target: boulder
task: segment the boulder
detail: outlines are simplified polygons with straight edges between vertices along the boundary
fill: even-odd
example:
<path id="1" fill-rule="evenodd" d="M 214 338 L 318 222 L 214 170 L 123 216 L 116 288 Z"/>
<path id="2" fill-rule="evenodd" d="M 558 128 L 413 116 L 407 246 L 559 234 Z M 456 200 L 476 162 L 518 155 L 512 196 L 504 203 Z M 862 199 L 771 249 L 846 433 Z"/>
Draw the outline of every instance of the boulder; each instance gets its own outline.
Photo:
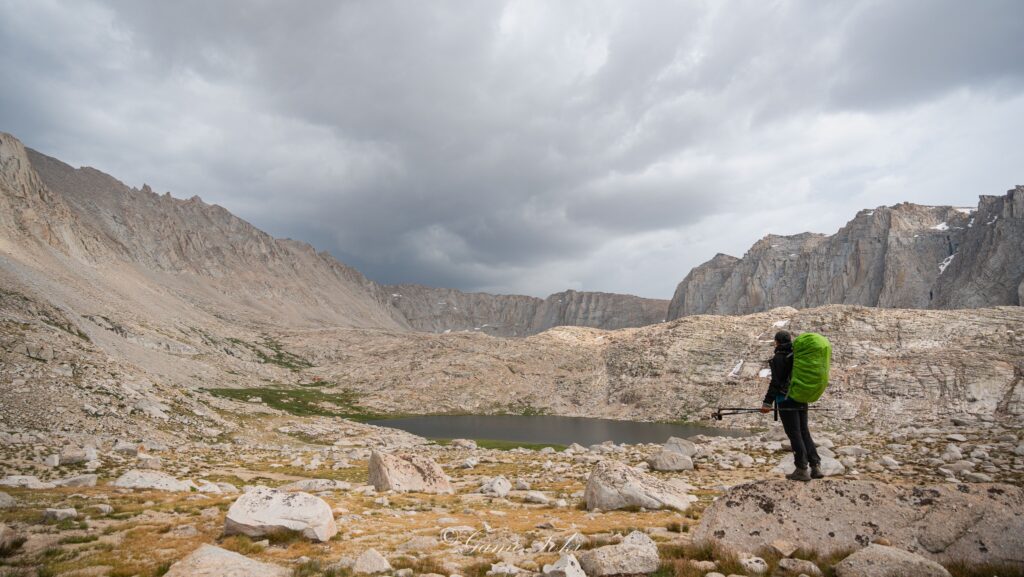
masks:
<path id="1" fill-rule="evenodd" d="M 291 570 L 271 564 L 250 559 L 242 555 L 212 545 L 204 544 L 188 556 L 171 566 L 165 577 L 288 577 L 293 574 Z"/>
<path id="2" fill-rule="evenodd" d="M 346 482 L 329 479 L 304 479 L 302 480 L 293 482 L 282 486 L 278 488 L 279 490 L 290 491 L 300 491 L 311 492 L 347 490 L 351 488 L 350 484 Z"/>
<path id="3" fill-rule="evenodd" d="M 8 494 L 4 492 L 0 492 L 0 509 L 6 509 L 15 507 L 17 504 L 16 500 Z"/>
<path id="4" fill-rule="evenodd" d="M 943 484 L 932 486 L 907 486 L 855 480 L 823 480 L 801 483 L 784 480 L 769 480 L 735 486 L 706 509 L 692 539 L 698 543 L 715 542 L 737 551 L 754 551 L 777 540 L 788 541 L 825 554 L 845 549 L 863 547 L 879 539 L 937 561 L 962 561 L 966 563 L 1024 564 L 1024 517 L 1018 513 L 1024 509 L 1024 489 L 1004 484 Z"/>
<path id="5" fill-rule="evenodd" d="M 453 439 L 451 442 L 451 446 L 459 448 L 468 449 L 478 449 L 476 441 L 468 439 L 459 439 Z"/>
<path id="6" fill-rule="evenodd" d="M 389 572 L 394 570 L 387 559 L 377 551 L 371 548 L 363 552 L 355 561 L 352 567 L 352 572 L 356 574 L 375 574 Z"/>
<path id="7" fill-rule="evenodd" d="M 584 494 L 587 510 L 599 509 L 608 510 L 635 507 L 643 507 L 649 509 L 667 508 L 685 511 L 696 498 L 688 494 L 679 487 L 636 470 L 622 463 L 608 460 L 598 463 L 589 477 Z"/>
<path id="8" fill-rule="evenodd" d="M 137 467 L 141 469 L 145 469 L 158 470 L 162 468 L 162 460 L 160 457 L 146 454 L 137 454 Z"/>
<path id="9" fill-rule="evenodd" d="M 684 471 L 694 470 L 694 466 L 691 457 L 674 451 L 662 450 L 661 452 L 647 459 L 647 463 L 653 470 L 669 472 Z"/>
<path id="10" fill-rule="evenodd" d="M 113 452 L 133 457 L 138 455 L 138 445 L 124 440 L 118 440 L 113 447 Z"/>
<path id="11" fill-rule="evenodd" d="M 252 537 L 259 537 L 285 531 L 300 531 L 307 538 L 324 542 L 330 539 L 338 531 L 330 506 L 323 500 L 307 493 L 282 491 L 262 486 L 258 486 L 239 497 L 228 510 L 225 522 L 224 535 L 242 534 Z"/>
<path id="12" fill-rule="evenodd" d="M 779 560 L 775 570 L 772 575 L 775 577 L 797 577 L 804 575 L 811 577 L 823 577 L 823 573 L 815 563 L 805 560 L 789 558 L 784 558 Z"/>
<path id="13" fill-rule="evenodd" d="M 587 577 L 600 577 L 608 575 L 633 574 L 642 574 L 656 572 L 661 564 L 657 546 L 648 535 L 640 531 L 633 531 L 623 539 L 621 543 L 579 552 L 579 562 Z"/>
<path id="14" fill-rule="evenodd" d="M 543 573 L 548 577 L 587 577 L 576 557 L 572 554 L 562 553 L 557 561 L 551 564 L 545 564 L 543 567 Z"/>
<path id="15" fill-rule="evenodd" d="M 826 476 L 836 476 L 845 474 L 846 470 L 845 466 L 837 460 L 831 457 L 821 455 L 820 471 Z M 795 470 L 794 455 L 791 452 L 783 457 L 772 471 L 779 474 L 790 474 Z"/>
<path id="16" fill-rule="evenodd" d="M 441 494 L 453 494 L 454 490 L 448 477 L 437 463 L 428 457 L 419 455 L 394 455 L 376 451 L 372 451 L 369 462 L 369 481 L 377 491 L 392 490 L 402 492 L 408 491 Z"/>
<path id="17" fill-rule="evenodd" d="M 46 508 L 43 513 L 43 517 L 45 521 L 59 521 L 71 519 L 76 519 L 78 515 L 76 508 Z"/>
<path id="18" fill-rule="evenodd" d="M 57 486 L 53 483 L 40 481 L 36 476 L 22 475 L 13 475 L 0 479 L 0 486 L 16 487 L 34 489 L 51 489 Z"/>
<path id="19" fill-rule="evenodd" d="M 913 553 L 896 548 L 882 545 L 873 544 L 848 556 L 834 567 L 835 573 L 838 577 L 901 577 L 905 576 L 924 577 L 950 577 L 950 573 L 945 568 L 934 561 Z"/>
<path id="20" fill-rule="evenodd" d="M 112 483 L 112 486 L 124 488 L 137 489 L 149 489 L 176 492 L 181 492 L 190 491 L 194 485 L 190 482 L 180 481 L 165 473 L 156 471 L 128 470 Z"/>
<path id="21" fill-rule="evenodd" d="M 497 496 L 498 497 L 506 497 L 511 489 L 511 483 L 502 474 L 484 481 L 480 488 L 480 492 L 484 494 Z"/>
<path id="22" fill-rule="evenodd" d="M 696 444 L 688 440 L 676 437 L 670 437 L 663 446 L 663 451 L 672 452 L 680 454 L 688 457 L 692 457 L 696 455 L 699 449 Z"/>
<path id="23" fill-rule="evenodd" d="M 95 487 L 97 483 L 98 477 L 96 474 L 85 474 L 62 479 L 54 483 L 60 487 Z"/>
<path id="24" fill-rule="evenodd" d="M 59 464 L 63 466 L 64 465 L 84 463 L 90 460 L 88 455 L 85 449 L 65 447 L 61 452 L 59 459 Z"/>

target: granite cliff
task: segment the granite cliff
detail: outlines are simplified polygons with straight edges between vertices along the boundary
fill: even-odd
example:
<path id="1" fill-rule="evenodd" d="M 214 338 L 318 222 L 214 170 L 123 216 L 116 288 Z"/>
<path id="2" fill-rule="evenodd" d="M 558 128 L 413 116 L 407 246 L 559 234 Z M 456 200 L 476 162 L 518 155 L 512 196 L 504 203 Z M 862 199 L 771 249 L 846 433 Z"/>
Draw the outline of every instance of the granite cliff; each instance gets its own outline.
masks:
<path id="1" fill-rule="evenodd" d="M 669 309 L 669 319 L 696 314 L 744 314 L 784 306 L 803 308 L 832 304 L 851 304 L 889 308 L 961 308 L 1020 304 L 1021 283 L 1024 279 L 1024 261 L 1019 248 L 1024 245 L 1024 187 L 1017 187 L 1001 197 L 983 196 L 977 209 L 922 206 L 907 203 L 863 211 L 833 236 L 808 233 L 789 236 L 770 235 L 759 241 L 740 259 L 721 254 L 692 270 L 677 288 Z"/>
<path id="2" fill-rule="evenodd" d="M 467 293 L 452 289 L 434 288 L 417 285 L 394 285 L 382 287 L 391 303 L 415 330 L 431 332 L 477 331 L 496 336 L 528 336 L 558 326 L 581 326 L 613 330 L 659 323 L 666 319 L 668 301 L 612 293 L 567 291 L 551 295 L 544 299 L 519 295 L 495 295 L 484 293 Z"/>

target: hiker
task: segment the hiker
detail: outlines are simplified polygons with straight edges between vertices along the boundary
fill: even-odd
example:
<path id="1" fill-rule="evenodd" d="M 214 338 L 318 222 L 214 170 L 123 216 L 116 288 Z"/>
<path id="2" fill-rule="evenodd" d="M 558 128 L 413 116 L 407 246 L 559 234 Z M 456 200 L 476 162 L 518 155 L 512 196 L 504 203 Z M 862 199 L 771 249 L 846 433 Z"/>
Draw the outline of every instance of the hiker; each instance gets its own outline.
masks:
<path id="1" fill-rule="evenodd" d="M 779 408 L 779 416 L 794 453 L 794 472 L 786 476 L 790 480 L 807 481 L 813 478 L 818 479 L 824 476 L 820 470 L 820 459 L 808 428 L 808 404 L 795 401 L 788 396 L 793 367 L 793 347 L 791 334 L 786 331 L 778 331 L 774 338 L 774 356 L 768 361 L 771 372 L 771 381 L 762 404 L 761 413 L 769 413 L 773 407 Z"/>

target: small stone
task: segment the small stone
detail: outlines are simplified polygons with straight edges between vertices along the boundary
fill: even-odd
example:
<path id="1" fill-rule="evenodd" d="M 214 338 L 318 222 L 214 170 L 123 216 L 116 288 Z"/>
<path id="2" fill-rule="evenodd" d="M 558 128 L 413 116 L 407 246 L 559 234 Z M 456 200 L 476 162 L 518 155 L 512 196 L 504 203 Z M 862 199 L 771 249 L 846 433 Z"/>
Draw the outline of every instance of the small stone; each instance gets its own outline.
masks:
<path id="1" fill-rule="evenodd" d="M 556 563 L 550 564 L 543 565 L 543 573 L 549 577 L 587 577 L 575 555 L 562 553 Z"/>
<path id="2" fill-rule="evenodd" d="M 70 519 L 74 519 L 78 517 L 78 514 L 75 508 L 48 508 L 44 510 L 44 521 L 60 521 Z"/>
<path id="3" fill-rule="evenodd" d="M 389 562 L 377 551 L 371 548 L 363 552 L 355 561 L 352 567 L 353 573 L 360 574 L 373 574 L 389 572 L 393 570 Z"/>
<path id="4" fill-rule="evenodd" d="M 747 557 L 749 558 L 744 558 L 739 561 L 746 571 L 760 575 L 768 571 L 768 565 L 766 561 L 759 557 Z"/>

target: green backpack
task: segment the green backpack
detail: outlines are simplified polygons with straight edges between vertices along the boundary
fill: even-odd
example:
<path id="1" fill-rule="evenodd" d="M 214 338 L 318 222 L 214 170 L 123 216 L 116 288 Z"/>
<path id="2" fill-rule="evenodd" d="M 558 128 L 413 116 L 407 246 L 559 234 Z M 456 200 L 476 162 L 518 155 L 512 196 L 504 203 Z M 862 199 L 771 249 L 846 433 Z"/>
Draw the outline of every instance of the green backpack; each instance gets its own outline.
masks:
<path id="1" fill-rule="evenodd" d="M 811 403 L 817 401 L 822 395 L 829 383 L 829 373 L 832 347 L 828 339 L 818 333 L 802 333 L 793 342 L 793 366 L 788 394 L 788 398 L 803 403 Z"/>

